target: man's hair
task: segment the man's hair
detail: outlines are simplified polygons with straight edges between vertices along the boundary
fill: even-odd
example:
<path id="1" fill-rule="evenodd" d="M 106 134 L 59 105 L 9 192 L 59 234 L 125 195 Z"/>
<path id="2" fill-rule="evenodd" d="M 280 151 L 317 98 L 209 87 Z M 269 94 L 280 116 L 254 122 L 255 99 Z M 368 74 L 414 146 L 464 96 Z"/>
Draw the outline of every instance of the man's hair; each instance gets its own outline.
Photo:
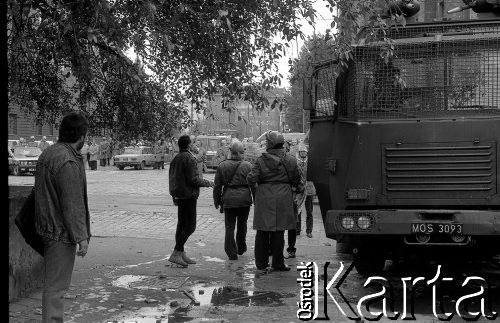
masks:
<path id="1" fill-rule="evenodd" d="M 87 119 L 83 113 L 79 111 L 74 111 L 66 114 L 63 118 L 60 125 L 59 132 L 59 141 L 69 143 L 74 143 L 79 140 L 81 136 L 86 136 L 88 130 L 89 124 Z"/>
<path id="2" fill-rule="evenodd" d="M 178 142 L 179 149 L 187 149 L 190 143 L 191 143 L 191 139 L 190 136 L 186 135 L 183 135 L 179 137 Z"/>

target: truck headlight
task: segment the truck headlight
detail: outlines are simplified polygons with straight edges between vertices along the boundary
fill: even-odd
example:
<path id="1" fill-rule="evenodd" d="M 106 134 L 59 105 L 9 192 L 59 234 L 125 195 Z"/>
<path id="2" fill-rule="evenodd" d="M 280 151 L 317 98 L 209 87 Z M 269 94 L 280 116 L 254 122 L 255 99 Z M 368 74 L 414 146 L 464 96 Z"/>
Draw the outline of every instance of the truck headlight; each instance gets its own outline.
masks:
<path id="1" fill-rule="evenodd" d="M 354 228 L 355 221 L 354 221 L 353 217 L 347 216 L 346 216 L 342 218 L 342 226 L 344 229 L 351 230 Z"/>
<path id="2" fill-rule="evenodd" d="M 360 229 L 365 230 L 369 229 L 372 225 L 372 221 L 370 217 L 368 216 L 359 216 L 357 220 L 357 225 Z"/>

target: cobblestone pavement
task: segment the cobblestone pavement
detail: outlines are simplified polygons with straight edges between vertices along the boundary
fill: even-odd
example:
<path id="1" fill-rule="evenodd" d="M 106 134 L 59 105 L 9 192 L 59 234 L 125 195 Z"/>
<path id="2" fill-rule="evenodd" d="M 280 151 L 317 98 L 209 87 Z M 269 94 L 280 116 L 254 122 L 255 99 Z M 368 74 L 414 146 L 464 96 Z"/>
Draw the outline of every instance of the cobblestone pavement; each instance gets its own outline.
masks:
<path id="1" fill-rule="evenodd" d="M 173 204 L 168 191 L 168 164 L 164 170 L 145 169 L 141 171 L 128 168 L 121 171 L 112 166 L 100 167 L 95 171 L 87 170 L 87 177 L 89 201 L 89 207 L 91 211 L 91 230 L 94 237 L 127 237 L 138 238 L 171 239 L 175 231 L 177 220 L 177 209 Z M 221 242 L 224 238 L 224 217 L 213 207 L 212 188 L 201 188 L 197 212 L 197 228 L 193 238 L 208 242 Z M 314 218 L 313 239 L 308 239 L 303 235 L 298 238 L 297 245 L 315 245 L 328 243 L 332 241 L 325 238 L 320 215 L 318 204 L 314 204 Z M 9 185 L 28 185 L 33 184 L 35 178 L 29 174 L 22 176 L 9 176 Z M 250 212 L 249 220 L 248 241 L 254 241 L 255 231 L 251 227 L 253 220 L 253 207 Z M 214 172 L 204 174 L 204 178 L 214 180 Z M 304 229 L 305 233 L 305 216 L 302 216 Z"/>
<path id="2" fill-rule="evenodd" d="M 168 194 L 168 170 L 126 170 L 120 171 L 113 167 L 103 167 L 95 171 L 87 171 L 89 201 L 93 239 L 87 255 L 84 259 L 77 257 L 70 290 L 65 297 L 66 321 L 75 323 L 109 322 L 108 318 L 118 318 L 118 322 L 182 322 L 196 318 L 217 322 L 257 322 L 280 321 L 286 312 L 287 322 L 294 321 L 296 307 L 297 273 L 291 272 L 259 277 L 255 274 L 253 250 L 255 231 L 251 229 L 253 218 L 252 209 L 248 221 L 249 228 L 247 236 L 248 252 L 235 262 L 228 261 L 223 249 L 224 233 L 224 217 L 213 206 L 211 188 L 202 188 L 198 204 L 197 228 L 186 244 L 186 251 L 196 259 L 198 264 L 185 269 L 175 268 L 166 261 L 173 247 L 177 217 L 177 210 Z M 163 279 L 189 278 L 182 289 L 194 290 L 201 301 L 203 291 L 211 296 L 215 287 L 231 286 L 244 296 L 257 290 L 273 293 L 282 298 L 284 303 L 277 304 L 264 302 L 261 306 L 229 306 L 219 307 L 209 303 L 194 308 L 181 289 L 169 290 L 157 290 L 149 286 L 147 290 L 127 288 L 113 284 L 129 277 L 135 278 L 148 277 L 159 282 Z M 319 206 L 315 203 L 313 239 L 302 235 L 297 238 L 297 258 L 285 261 L 291 266 L 307 259 L 322 259 L 322 255 L 331 255 L 334 248 L 331 240 L 325 238 L 320 217 Z M 9 321 L 16 323 L 39 322 L 41 310 L 41 293 L 37 292 L 9 304 Z M 33 185 L 33 176 L 9 176 L 9 185 Z M 201 282 L 209 283 L 207 289 L 196 291 Z M 161 300 L 162 304 L 149 304 L 145 299 Z M 180 306 L 172 307 L 167 304 L 172 301 L 178 301 Z M 213 181 L 214 173 L 203 175 Z"/>

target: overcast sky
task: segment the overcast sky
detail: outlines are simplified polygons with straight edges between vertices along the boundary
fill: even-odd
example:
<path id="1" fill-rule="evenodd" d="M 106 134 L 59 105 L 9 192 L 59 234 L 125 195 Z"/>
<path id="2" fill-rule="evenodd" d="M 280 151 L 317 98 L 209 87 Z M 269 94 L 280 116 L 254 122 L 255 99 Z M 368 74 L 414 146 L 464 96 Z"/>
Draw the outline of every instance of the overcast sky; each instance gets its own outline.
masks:
<path id="1" fill-rule="evenodd" d="M 331 28 L 330 25 L 333 19 L 332 14 L 326 6 L 327 1 L 323 0 L 317 0 L 312 4 L 317 12 L 317 18 L 316 16 L 314 27 L 308 24 L 305 19 L 301 21 L 302 28 L 302 32 L 307 36 L 312 36 L 314 33 L 319 34 L 325 34 L 326 30 Z M 289 87 L 288 79 L 289 73 L 288 59 L 291 58 L 293 59 L 298 57 L 298 53 L 303 44 L 303 40 L 299 39 L 291 42 L 291 47 L 289 47 L 285 57 L 282 58 L 279 63 L 279 71 L 284 77 L 282 81 L 282 87 Z"/>

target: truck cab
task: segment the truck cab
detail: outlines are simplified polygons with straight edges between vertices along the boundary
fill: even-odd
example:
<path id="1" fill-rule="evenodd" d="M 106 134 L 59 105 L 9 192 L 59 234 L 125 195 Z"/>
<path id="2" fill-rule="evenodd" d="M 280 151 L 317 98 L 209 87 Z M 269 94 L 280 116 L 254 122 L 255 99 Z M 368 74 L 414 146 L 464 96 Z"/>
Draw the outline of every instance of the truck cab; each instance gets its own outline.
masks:
<path id="1" fill-rule="evenodd" d="M 383 267 L 386 259 L 398 259 L 415 253 L 422 257 L 470 257 L 485 258 L 500 253 L 500 183 L 498 179 L 500 139 L 500 18 L 483 20 L 419 22 L 392 29 L 389 36 L 394 42 L 394 55 L 385 60 L 380 55 L 382 41 L 355 46 L 347 68 L 338 72 L 338 61 L 334 60 L 317 65 L 311 80 L 305 87 L 304 105 L 311 113 L 309 149 L 308 179 L 315 183 L 327 237 L 345 245 L 352 254 L 356 268 L 362 274 L 378 273 Z"/>

